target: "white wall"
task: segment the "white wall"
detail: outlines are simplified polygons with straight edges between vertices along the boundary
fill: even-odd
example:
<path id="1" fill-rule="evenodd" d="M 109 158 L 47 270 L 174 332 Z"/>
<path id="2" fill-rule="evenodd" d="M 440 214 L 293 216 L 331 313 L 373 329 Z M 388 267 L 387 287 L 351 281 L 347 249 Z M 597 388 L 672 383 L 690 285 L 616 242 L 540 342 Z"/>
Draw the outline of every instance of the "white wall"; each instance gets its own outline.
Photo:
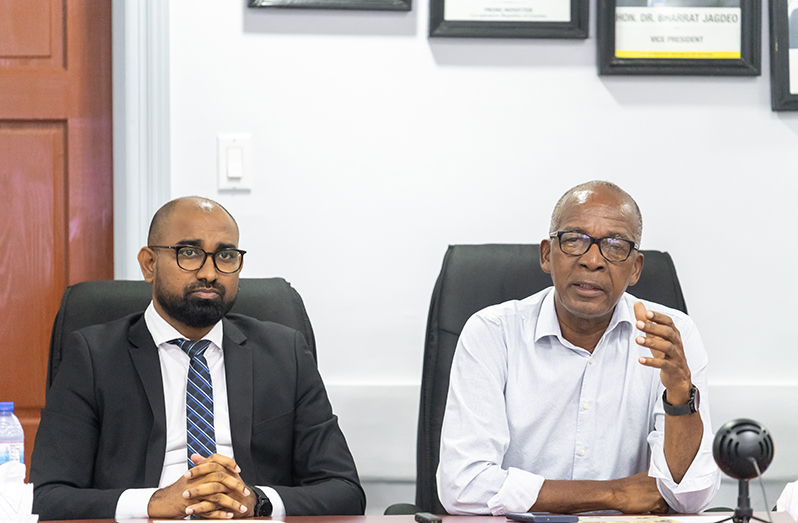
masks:
<path id="1" fill-rule="evenodd" d="M 596 72 L 595 1 L 591 3 L 591 38 L 586 41 L 427 39 L 427 0 L 415 0 L 412 13 L 342 12 L 249 9 L 243 1 L 173 1 L 169 15 L 169 55 L 171 196 L 198 194 L 219 200 L 235 214 L 242 228 L 241 246 L 248 250 L 244 277 L 284 276 L 302 293 L 317 335 L 320 368 L 364 479 L 372 481 L 413 481 L 416 417 L 426 316 L 431 293 L 447 244 L 499 242 L 537 243 L 545 234 L 551 206 L 569 186 L 596 177 L 616 182 L 635 196 L 644 213 L 644 248 L 668 250 L 675 260 L 691 314 L 700 328 L 711 359 L 712 402 L 716 425 L 742 414 L 772 424 L 777 458 L 767 475 L 777 480 L 798 477 L 798 454 L 787 451 L 798 416 L 798 375 L 793 318 L 798 310 L 796 195 L 798 188 L 798 115 L 770 112 L 767 28 L 763 20 L 763 75 L 757 78 L 599 77 Z M 216 134 L 252 133 L 255 180 L 251 193 L 219 193 L 216 189 Z"/>

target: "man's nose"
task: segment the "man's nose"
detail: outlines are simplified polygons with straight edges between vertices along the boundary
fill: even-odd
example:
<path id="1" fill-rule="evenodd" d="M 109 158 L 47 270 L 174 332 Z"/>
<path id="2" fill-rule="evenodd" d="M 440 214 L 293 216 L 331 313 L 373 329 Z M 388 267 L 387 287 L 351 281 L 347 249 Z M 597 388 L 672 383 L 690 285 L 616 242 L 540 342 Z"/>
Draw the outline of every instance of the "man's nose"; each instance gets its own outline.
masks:
<path id="1" fill-rule="evenodd" d="M 218 274 L 215 266 L 212 253 L 206 253 L 206 257 L 204 263 L 197 272 L 197 278 L 201 280 L 214 281 L 218 278 Z"/>
<path id="2" fill-rule="evenodd" d="M 588 250 L 580 259 L 580 263 L 587 268 L 591 270 L 596 270 L 605 266 L 605 260 L 600 251 L 598 243 L 593 243 Z"/>

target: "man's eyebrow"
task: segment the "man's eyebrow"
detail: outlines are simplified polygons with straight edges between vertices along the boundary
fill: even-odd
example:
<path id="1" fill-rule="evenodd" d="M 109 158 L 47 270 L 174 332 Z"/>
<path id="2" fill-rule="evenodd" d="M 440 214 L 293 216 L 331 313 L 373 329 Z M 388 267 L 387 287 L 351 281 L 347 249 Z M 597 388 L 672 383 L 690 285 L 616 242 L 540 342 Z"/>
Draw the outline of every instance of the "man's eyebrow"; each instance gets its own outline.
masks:
<path id="1" fill-rule="evenodd" d="M 627 234 L 619 232 L 612 232 L 612 231 L 603 237 L 622 239 L 632 241 Z M 565 227 L 560 230 L 566 232 L 577 232 L 577 233 L 589 235 L 585 230 L 579 227 Z"/>
<path id="2" fill-rule="evenodd" d="M 621 239 L 632 241 L 631 238 L 629 238 L 627 234 L 618 232 L 610 232 L 606 237 Z"/>
<path id="3" fill-rule="evenodd" d="M 180 240 L 175 243 L 175 245 L 179 245 L 194 246 L 199 247 L 202 245 L 202 241 L 198 239 L 183 239 L 185 240 Z"/>
<path id="4" fill-rule="evenodd" d="M 176 242 L 175 245 L 186 246 L 191 246 L 205 249 L 203 246 L 203 241 L 199 239 L 185 239 Z M 234 249 L 237 248 L 235 244 L 231 243 L 219 243 L 214 250 L 214 252 L 220 250 Z"/>

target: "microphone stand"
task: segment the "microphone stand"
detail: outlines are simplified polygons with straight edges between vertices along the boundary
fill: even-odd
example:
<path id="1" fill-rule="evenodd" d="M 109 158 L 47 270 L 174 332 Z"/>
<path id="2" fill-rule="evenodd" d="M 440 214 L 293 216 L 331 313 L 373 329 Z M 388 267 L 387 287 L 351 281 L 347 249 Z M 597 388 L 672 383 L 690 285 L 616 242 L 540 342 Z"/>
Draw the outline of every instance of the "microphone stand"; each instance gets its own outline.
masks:
<path id="1" fill-rule="evenodd" d="M 753 510 L 750 503 L 749 488 L 748 479 L 738 479 L 738 504 L 732 516 L 731 516 L 715 523 L 722 523 L 731 520 L 735 523 L 749 523 L 751 519 L 753 519 L 763 523 L 771 523 L 766 520 L 760 518 L 753 515 Z"/>

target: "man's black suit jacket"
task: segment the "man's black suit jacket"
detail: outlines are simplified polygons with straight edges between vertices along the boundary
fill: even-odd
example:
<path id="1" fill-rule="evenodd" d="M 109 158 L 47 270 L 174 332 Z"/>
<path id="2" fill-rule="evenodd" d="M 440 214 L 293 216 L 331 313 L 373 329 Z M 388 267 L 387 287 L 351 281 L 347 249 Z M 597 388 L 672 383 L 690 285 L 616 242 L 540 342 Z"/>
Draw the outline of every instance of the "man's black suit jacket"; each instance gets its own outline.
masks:
<path id="1" fill-rule="evenodd" d="M 31 463 L 30 480 L 35 486 L 33 510 L 42 520 L 65 519 L 113 518 L 118 498 L 125 489 L 158 486 L 165 456 L 166 440 L 165 403 L 158 352 L 141 312 L 110 323 L 89 327 L 73 333 L 64 347 L 63 360 L 49 392 L 37 434 Z M 223 320 L 223 347 L 233 448 L 242 479 L 249 485 L 274 487 L 284 502 L 287 515 L 364 514 L 365 499 L 351 454 L 330 405 L 314 360 L 301 333 L 284 326 L 231 314 Z"/>

